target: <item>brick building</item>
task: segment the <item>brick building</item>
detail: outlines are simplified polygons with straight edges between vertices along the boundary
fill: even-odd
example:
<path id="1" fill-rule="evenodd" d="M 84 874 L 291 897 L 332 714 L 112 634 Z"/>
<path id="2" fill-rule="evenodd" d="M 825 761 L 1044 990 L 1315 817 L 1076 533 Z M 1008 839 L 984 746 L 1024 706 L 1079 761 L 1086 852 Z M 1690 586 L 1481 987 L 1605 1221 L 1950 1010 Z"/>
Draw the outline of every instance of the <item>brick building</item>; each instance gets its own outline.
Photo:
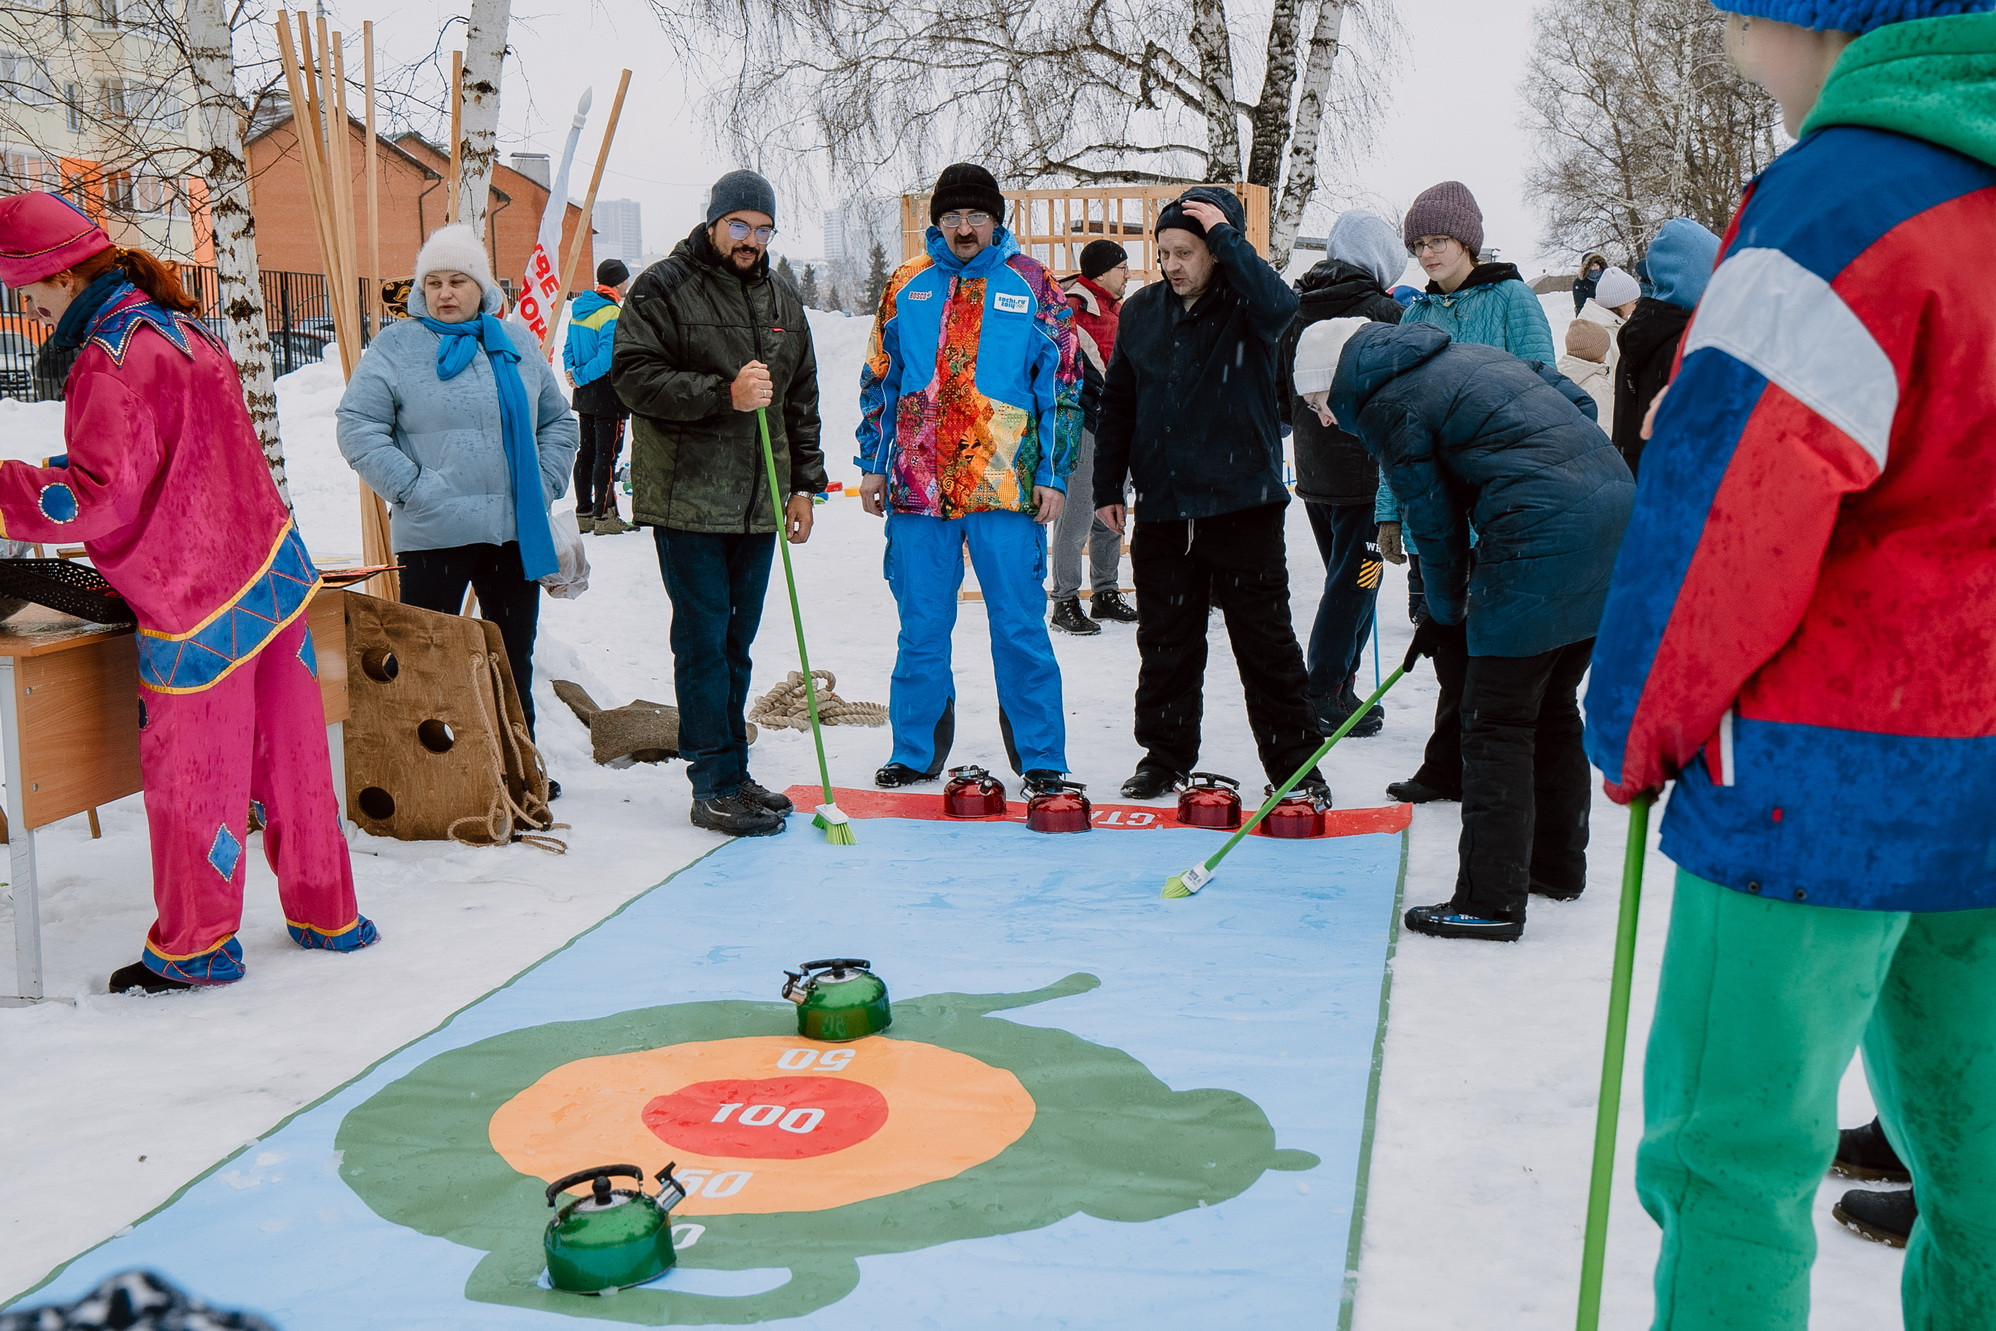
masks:
<path id="1" fill-rule="evenodd" d="M 324 267 L 296 130 L 287 109 L 255 125 L 246 145 L 257 234 L 258 260 L 263 270 L 321 273 Z M 448 153 L 411 132 L 394 139 L 380 137 L 378 149 L 382 277 L 410 276 L 422 239 L 444 223 Z M 501 163 L 492 172 L 485 238 L 494 273 L 510 292 L 521 282 L 550 192 L 545 185 Z M 367 265 L 365 125 L 354 119 L 348 125 L 354 204 L 362 268 Z M 592 245 L 585 239 L 576 284 L 587 290 L 594 272 Z M 564 222 L 563 255 L 582 220 L 582 209 L 569 202 Z"/>

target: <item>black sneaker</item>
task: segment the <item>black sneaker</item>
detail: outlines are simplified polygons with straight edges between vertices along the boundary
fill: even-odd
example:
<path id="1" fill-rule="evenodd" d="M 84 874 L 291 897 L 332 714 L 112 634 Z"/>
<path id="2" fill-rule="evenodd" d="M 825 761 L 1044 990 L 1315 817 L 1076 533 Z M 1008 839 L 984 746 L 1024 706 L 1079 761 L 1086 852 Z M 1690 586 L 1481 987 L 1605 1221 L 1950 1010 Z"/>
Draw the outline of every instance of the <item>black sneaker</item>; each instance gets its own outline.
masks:
<path id="1" fill-rule="evenodd" d="M 1475 916 L 1458 910 L 1448 901 L 1432 906 L 1413 907 L 1405 913 L 1404 923 L 1407 928 L 1416 932 L 1439 938 L 1478 938 L 1496 941 L 1516 941 L 1522 937 L 1524 922 Z"/>
<path id="2" fill-rule="evenodd" d="M 1065 773 L 1052 769 L 1031 769 L 1022 774 L 1022 792 L 1027 798 L 1067 788 Z"/>
<path id="3" fill-rule="evenodd" d="M 786 816 L 795 811 L 795 803 L 785 795 L 766 789 L 752 778 L 748 778 L 728 793 L 747 801 L 780 816 Z"/>
<path id="4" fill-rule="evenodd" d="M 105 992 L 112 994 L 124 994 L 137 988 L 147 996 L 188 990 L 197 987 L 188 982 L 163 976 L 146 967 L 142 962 L 135 962 L 117 970 L 109 978 Z"/>
<path id="5" fill-rule="evenodd" d="M 760 836 L 777 834 L 785 831 L 786 823 L 783 817 L 742 796 L 738 791 L 709 799 L 694 799 L 689 820 L 696 826 L 734 836 Z"/>
<path id="6" fill-rule="evenodd" d="M 1568 902 L 1578 899 L 1583 893 L 1584 887 L 1566 888 L 1557 888 L 1533 880 L 1529 887 L 1529 894 L 1560 902 Z"/>
<path id="7" fill-rule="evenodd" d="M 1136 608 L 1126 601 L 1116 589 L 1091 594 L 1089 615 L 1094 619 L 1128 623 L 1136 623 L 1139 618 Z"/>
<path id="8" fill-rule="evenodd" d="M 1148 800 L 1160 798 L 1173 792 L 1182 783 L 1190 779 L 1189 773 L 1176 773 L 1155 766 L 1140 766 L 1121 788 L 1122 797 L 1131 799 Z"/>
<path id="9" fill-rule="evenodd" d="M 1050 621 L 1051 628 L 1067 633 L 1084 636 L 1098 634 L 1102 631 L 1100 626 L 1083 615 L 1078 598 L 1070 597 L 1055 602 Z"/>
<path id="10" fill-rule="evenodd" d="M 1397 801 L 1409 803 L 1423 803 L 1439 801 L 1460 801 L 1460 793 L 1448 794 L 1434 789 L 1418 781 L 1410 780 L 1390 784 L 1386 789 L 1388 796 Z"/>
<path id="11" fill-rule="evenodd" d="M 1830 1171 L 1837 1175 L 1858 1180 L 1911 1183 L 1911 1175 L 1886 1138 L 1878 1118 L 1860 1127 L 1840 1129 L 1838 1149 Z"/>
<path id="12" fill-rule="evenodd" d="M 893 788 L 932 781 L 937 778 L 938 772 L 922 772 L 902 763 L 890 763 L 877 770 L 875 777 L 876 786 L 883 788 Z"/>
<path id="13" fill-rule="evenodd" d="M 1847 1228 L 1867 1239 L 1901 1249 L 1907 1246 L 1912 1228 L 1918 1213 L 1914 1190 L 1906 1189 L 1889 1191 L 1851 1190 L 1832 1209 L 1833 1217 Z"/>
<path id="14" fill-rule="evenodd" d="M 1331 708 L 1327 709 L 1325 715 L 1326 728 L 1323 733 L 1327 736 L 1362 706 L 1363 700 L 1357 696 L 1353 687 L 1348 682 L 1342 689 Z M 1368 709 L 1348 734 L 1348 738 L 1367 738 L 1377 736 L 1383 728 L 1384 718 L 1383 706 L 1376 704 Z"/>

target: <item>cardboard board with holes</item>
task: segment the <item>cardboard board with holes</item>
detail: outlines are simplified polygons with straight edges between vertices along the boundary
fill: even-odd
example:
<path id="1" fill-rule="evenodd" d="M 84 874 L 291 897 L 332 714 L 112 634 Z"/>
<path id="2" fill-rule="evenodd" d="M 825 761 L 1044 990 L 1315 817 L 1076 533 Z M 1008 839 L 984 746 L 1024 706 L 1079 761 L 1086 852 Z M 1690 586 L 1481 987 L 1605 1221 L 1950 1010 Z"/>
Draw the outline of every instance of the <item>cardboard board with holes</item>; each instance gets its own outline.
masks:
<path id="1" fill-rule="evenodd" d="M 1221 844 L 1219 832 L 1037 834 L 1015 823 L 866 818 L 856 847 L 824 845 L 799 818 L 789 835 L 725 845 L 211 1171 L 138 1225 L 67 1264 L 17 1307 L 75 1298 L 109 1273 L 144 1266 L 216 1305 L 254 1310 L 288 1331 L 383 1326 L 493 1330 L 596 1324 L 1164 1328 L 1331 1325 L 1349 1314 L 1348 1253 L 1355 1253 L 1405 834 L 1375 831 L 1298 842 L 1249 837 L 1197 898 L 1161 900 L 1159 886 Z M 552 1289 L 543 1250 L 549 1183 L 610 1162 L 674 1170 L 689 1194 L 670 1216 L 677 1263 L 655 1280 L 602 1297 Z M 892 1025 L 849 1044 L 806 1040 L 781 984 L 806 958 L 865 957 L 891 990 Z"/>

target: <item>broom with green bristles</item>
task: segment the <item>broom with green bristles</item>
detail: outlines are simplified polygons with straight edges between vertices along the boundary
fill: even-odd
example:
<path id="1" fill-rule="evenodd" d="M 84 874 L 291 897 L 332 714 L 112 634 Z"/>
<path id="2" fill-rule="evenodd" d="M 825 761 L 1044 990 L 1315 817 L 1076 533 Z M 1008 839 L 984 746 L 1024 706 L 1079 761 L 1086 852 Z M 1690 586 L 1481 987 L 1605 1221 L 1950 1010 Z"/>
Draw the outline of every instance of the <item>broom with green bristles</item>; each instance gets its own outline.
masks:
<path id="1" fill-rule="evenodd" d="M 1260 808 L 1218 851 L 1199 864 L 1169 879 L 1160 896 L 1166 898 L 1186 898 L 1201 890 L 1214 876 L 1222 860 L 1247 836 L 1252 833 L 1272 810 L 1330 751 L 1412 666 L 1418 654 L 1410 648 L 1407 659 L 1389 675 L 1375 690 L 1284 783 L 1275 789 Z"/>
<path id="2" fill-rule="evenodd" d="M 791 558 L 788 552 L 787 525 L 765 408 L 758 408 L 756 413 L 772 506 L 777 526 L 777 545 L 781 555 L 797 643 L 809 719 L 820 772 L 824 801 L 816 810 L 812 823 L 825 832 L 827 843 L 835 845 L 854 845 L 857 841 L 849 817 L 836 806 L 822 735 L 822 729 Z"/>

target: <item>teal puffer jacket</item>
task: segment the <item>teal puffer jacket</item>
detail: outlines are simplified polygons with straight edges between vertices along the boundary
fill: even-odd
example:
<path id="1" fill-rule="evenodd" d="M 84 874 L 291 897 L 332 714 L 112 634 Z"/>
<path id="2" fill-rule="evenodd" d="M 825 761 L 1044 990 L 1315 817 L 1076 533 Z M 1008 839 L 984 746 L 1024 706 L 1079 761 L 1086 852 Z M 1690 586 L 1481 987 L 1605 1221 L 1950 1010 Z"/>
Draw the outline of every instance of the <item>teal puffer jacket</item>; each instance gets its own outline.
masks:
<path id="1" fill-rule="evenodd" d="M 1453 343 L 1488 346 L 1507 351 L 1523 360 L 1556 366 L 1558 357 L 1545 311 L 1514 265 L 1507 263 L 1479 264 L 1456 291 L 1445 294 L 1433 286 L 1415 297 L 1401 322 L 1405 324 L 1431 324 L 1448 333 Z M 1399 523 L 1400 510 L 1388 486 L 1380 484 L 1375 501 L 1375 520 L 1380 523 Z"/>

